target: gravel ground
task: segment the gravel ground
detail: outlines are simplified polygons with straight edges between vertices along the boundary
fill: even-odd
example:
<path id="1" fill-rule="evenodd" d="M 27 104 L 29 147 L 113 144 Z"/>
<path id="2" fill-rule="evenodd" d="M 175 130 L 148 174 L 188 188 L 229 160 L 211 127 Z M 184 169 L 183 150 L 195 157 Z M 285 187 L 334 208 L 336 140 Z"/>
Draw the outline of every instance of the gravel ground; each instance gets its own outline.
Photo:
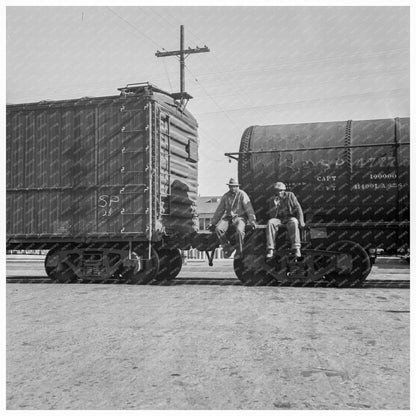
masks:
<path id="1" fill-rule="evenodd" d="M 174 286 L 8 284 L 6 288 L 7 302 L 7 358 L 6 401 L 7 409 L 344 409 L 408 409 L 410 404 L 409 381 L 409 289 L 349 289 L 186 285 Z"/>

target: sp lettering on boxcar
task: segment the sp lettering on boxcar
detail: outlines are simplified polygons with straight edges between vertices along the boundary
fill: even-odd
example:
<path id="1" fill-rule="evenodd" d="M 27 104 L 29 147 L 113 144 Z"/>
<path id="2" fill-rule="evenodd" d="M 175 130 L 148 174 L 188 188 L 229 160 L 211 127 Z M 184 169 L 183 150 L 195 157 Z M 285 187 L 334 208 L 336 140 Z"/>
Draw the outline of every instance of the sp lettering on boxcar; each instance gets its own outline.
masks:
<path id="1" fill-rule="evenodd" d="M 101 216 L 111 216 L 114 211 L 114 205 L 121 201 L 120 200 L 119 196 L 102 194 L 98 198 L 98 207 L 101 208 Z"/>

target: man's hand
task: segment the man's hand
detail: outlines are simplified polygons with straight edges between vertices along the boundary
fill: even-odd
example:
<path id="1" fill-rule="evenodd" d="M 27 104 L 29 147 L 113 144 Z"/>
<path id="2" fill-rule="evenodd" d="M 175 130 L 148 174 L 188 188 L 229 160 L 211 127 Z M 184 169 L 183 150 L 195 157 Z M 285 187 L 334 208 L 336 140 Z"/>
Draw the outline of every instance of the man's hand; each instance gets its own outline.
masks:
<path id="1" fill-rule="evenodd" d="M 254 221 L 250 223 L 249 226 L 252 230 L 256 229 L 257 225 L 255 221 Z"/>

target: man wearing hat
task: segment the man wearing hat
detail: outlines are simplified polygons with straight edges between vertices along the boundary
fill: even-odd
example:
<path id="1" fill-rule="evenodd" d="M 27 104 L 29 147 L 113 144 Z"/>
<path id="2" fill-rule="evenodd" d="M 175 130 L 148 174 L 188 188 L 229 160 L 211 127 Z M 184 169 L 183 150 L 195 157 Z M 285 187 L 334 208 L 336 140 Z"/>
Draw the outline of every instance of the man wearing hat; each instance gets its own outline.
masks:
<path id="1" fill-rule="evenodd" d="M 229 191 L 223 195 L 217 208 L 212 220 L 212 229 L 215 225 L 215 230 L 218 238 L 224 250 L 224 257 L 230 257 L 234 250 L 230 245 L 226 235 L 229 226 L 233 226 L 236 230 L 238 238 L 238 242 L 234 258 L 241 257 L 243 243 L 245 235 L 245 228 L 247 221 L 254 229 L 256 225 L 256 217 L 250 200 L 248 196 L 243 190 L 239 189 L 239 184 L 236 179 L 232 178 L 228 181 Z"/>
<path id="2" fill-rule="evenodd" d="M 291 247 L 296 257 L 301 257 L 300 247 L 301 248 L 299 227 L 305 227 L 303 212 L 301 207 L 295 195 L 291 192 L 286 191 L 286 187 L 284 183 L 280 182 L 276 182 L 274 185 L 275 192 L 273 197 L 270 201 L 269 218 L 266 229 L 267 251 L 266 258 L 272 258 L 275 247 L 275 238 L 279 227 L 286 227 L 291 244 Z"/>

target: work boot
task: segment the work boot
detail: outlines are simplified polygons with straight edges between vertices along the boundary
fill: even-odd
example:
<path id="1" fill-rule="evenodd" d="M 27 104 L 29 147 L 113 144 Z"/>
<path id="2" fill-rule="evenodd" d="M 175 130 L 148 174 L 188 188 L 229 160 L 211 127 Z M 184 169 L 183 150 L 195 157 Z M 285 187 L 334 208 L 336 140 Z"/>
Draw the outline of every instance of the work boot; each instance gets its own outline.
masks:
<path id="1" fill-rule="evenodd" d="M 275 250 L 271 249 L 269 249 L 267 250 L 266 259 L 271 259 L 273 256 L 273 251 Z"/>
<path id="2" fill-rule="evenodd" d="M 301 253 L 300 248 L 296 248 L 295 250 L 294 248 L 294 253 L 295 257 L 302 257 Z"/>

